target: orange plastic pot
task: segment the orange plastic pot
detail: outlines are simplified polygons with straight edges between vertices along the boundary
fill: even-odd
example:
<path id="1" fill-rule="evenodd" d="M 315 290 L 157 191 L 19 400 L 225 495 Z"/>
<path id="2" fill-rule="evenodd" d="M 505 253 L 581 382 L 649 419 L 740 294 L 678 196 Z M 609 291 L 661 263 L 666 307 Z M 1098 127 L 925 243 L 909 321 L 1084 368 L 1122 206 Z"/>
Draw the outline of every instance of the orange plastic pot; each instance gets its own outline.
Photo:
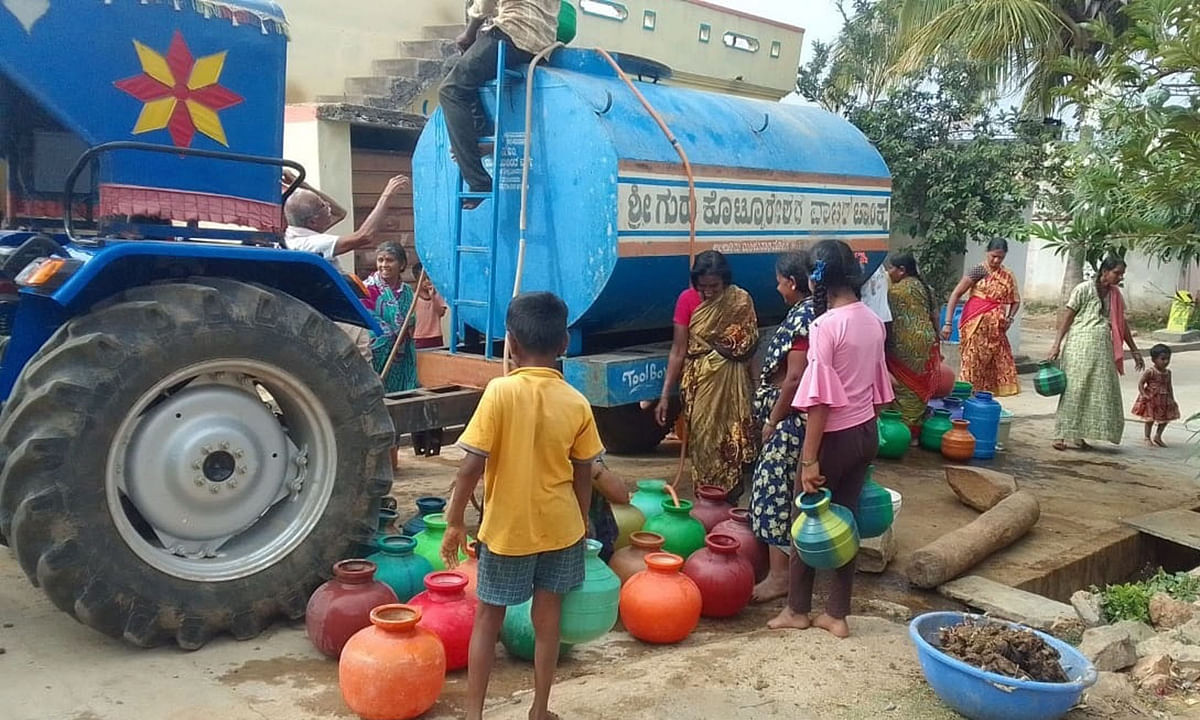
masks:
<path id="1" fill-rule="evenodd" d="M 435 634 L 418 626 L 422 616 L 420 608 L 402 604 L 388 604 L 375 608 L 370 615 L 371 626 L 360 630 L 345 644 L 339 663 L 339 685 L 344 699 L 351 710 L 366 720 L 409 720 L 425 713 L 435 704 L 444 686 L 446 667 L 446 658 L 442 643 Z"/>
<path id="2" fill-rule="evenodd" d="M 647 569 L 636 574 L 622 587 L 619 606 L 620 617 L 627 631 L 637 639 L 654 644 L 674 644 L 686 639 L 699 623 L 702 605 L 701 593 L 695 582 L 680 572 L 684 562 L 683 558 L 669 553 L 652 553 L 645 558 Z"/>

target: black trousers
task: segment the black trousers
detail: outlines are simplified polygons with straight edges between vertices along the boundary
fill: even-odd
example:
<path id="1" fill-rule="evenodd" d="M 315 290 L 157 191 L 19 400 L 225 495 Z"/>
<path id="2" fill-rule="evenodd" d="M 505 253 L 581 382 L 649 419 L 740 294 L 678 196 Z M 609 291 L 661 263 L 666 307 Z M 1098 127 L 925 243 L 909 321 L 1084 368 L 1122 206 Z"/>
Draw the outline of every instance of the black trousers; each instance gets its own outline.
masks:
<path id="1" fill-rule="evenodd" d="M 818 456 L 820 468 L 826 479 L 826 487 L 832 491 L 832 502 L 855 512 L 869 466 L 876 457 L 878 446 L 877 420 L 873 419 L 863 424 L 842 431 L 828 432 L 823 436 Z M 790 559 L 788 605 L 796 613 L 807 614 L 811 611 L 813 589 L 816 571 L 802 561 L 798 552 L 793 552 Z M 853 561 L 833 571 L 834 577 L 827 602 L 826 613 L 833 618 L 843 619 L 849 614 L 853 579 L 857 561 Z"/>
<path id="2" fill-rule="evenodd" d="M 482 86 L 496 77 L 499 44 L 506 43 L 506 64 L 510 67 L 532 61 L 532 55 L 516 47 L 499 28 L 493 28 L 479 35 L 475 43 L 466 51 L 446 77 L 439 89 L 440 104 L 444 114 L 452 150 L 468 188 L 473 192 L 488 192 L 492 186 L 492 179 L 483 166 L 477 139 L 486 131 L 487 123 L 479 91 Z"/>

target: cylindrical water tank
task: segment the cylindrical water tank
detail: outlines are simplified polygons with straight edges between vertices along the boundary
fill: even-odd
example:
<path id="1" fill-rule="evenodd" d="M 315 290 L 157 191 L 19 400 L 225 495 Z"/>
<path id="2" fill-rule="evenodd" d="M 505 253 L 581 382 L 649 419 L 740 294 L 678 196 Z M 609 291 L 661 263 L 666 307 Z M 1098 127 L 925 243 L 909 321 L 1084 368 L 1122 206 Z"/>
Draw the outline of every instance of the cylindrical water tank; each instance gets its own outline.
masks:
<path id="1" fill-rule="evenodd" d="M 597 52 L 571 49 L 557 51 L 549 66 L 536 72 L 526 261 L 521 289 L 554 291 L 568 303 L 570 325 L 587 336 L 670 327 L 675 299 L 689 281 L 688 183 L 677 154 L 650 115 Z M 870 271 L 878 265 L 888 244 L 891 177 L 882 158 L 862 133 L 841 117 L 815 107 L 766 102 L 638 80 L 639 89 L 663 117 L 687 153 L 694 170 L 697 200 L 697 251 L 714 248 L 728 254 L 736 283 L 752 293 L 762 319 L 779 318 L 785 308 L 775 290 L 774 261 L 780 252 L 807 247 L 821 239 L 838 238 L 851 242 Z M 489 259 L 483 254 L 463 254 L 457 280 L 454 271 L 457 169 L 452 158 L 443 115 L 439 108 L 425 128 L 414 157 L 416 247 L 428 273 L 449 302 L 455 294 L 469 300 L 487 300 Z M 493 317 L 495 333 L 503 334 L 503 318 L 512 289 L 517 256 L 522 155 L 524 151 L 524 79 L 508 79 L 501 111 L 502 141 L 500 210 Z M 491 201 L 462 214 L 462 246 L 486 245 L 493 230 Z M 462 319 L 482 330 L 486 310 L 463 305 Z M 482 91 L 490 115 L 495 113 L 494 90 Z M 638 60 L 622 58 L 633 69 Z"/>

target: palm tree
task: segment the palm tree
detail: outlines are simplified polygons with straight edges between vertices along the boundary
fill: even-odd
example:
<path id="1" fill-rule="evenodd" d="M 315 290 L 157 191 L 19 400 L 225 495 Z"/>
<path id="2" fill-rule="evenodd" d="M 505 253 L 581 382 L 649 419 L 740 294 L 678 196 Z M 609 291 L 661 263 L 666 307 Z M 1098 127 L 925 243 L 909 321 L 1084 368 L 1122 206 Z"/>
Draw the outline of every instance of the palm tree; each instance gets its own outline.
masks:
<path id="1" fill-rule="evenodd" d="M 997 92 L 1023 91 L 1025 111 L 1049 115 L 1060 109 L 1063 101 L 1056 91 L 1066 85 L 1072 61 L 1095 58 L 1103 48 L 1089 29 L 1090 23 L 1103 22 L 1119 29 L 1124 20 L 1120 10 L 1129 0 L 904 0 L 901 12 L 900 34 L 903 50 L 894 69 L 899 72 L 908 72 L 940 57 L 964 54 L 966 59 L 980 64 Z M 1064 295 L 1082 279 L 1083 259 L 1081 252 L 1071 252 L 1063 281 Z M 1087 108 L 1081 108 L 1076 117 L 1082 118 Z"/>

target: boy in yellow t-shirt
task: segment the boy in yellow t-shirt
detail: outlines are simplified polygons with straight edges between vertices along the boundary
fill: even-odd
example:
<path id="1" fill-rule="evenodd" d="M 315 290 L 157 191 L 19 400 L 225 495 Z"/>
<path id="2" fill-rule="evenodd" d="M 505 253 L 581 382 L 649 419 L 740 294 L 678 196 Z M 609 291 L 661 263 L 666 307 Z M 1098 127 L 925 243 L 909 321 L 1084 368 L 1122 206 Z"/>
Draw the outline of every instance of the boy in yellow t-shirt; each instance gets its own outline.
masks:
<path id="1" fill-rule="evenodd" d="M 468 453 L 459 468 L 449 509 L 442 555 L 448 567 L 454 567 L 465 544 L 464 511 L 481 476 L 484 480 L 484 514 L 478 543 L 478 606 L 469 655 L 466 718 L 481 720 L 494 654 L 507 606 L 520 604 L 532 597 L 532 618 L 536 638 L 534 668 L 535 691 L 530 720 L 549 720 L 548 699 L 557 665 L 562 597 L 584 580 L 586 519 L 591 498 L 593 463 L 604 453 L 588 401 L 567 383 L 555 367 L 567 344 L 567 307 L 559 297 L 547 292 L 521 294 L 510 303 L 505 323 L 516 368 L 508 376 L 491 381 L 458 444 Z"/>

